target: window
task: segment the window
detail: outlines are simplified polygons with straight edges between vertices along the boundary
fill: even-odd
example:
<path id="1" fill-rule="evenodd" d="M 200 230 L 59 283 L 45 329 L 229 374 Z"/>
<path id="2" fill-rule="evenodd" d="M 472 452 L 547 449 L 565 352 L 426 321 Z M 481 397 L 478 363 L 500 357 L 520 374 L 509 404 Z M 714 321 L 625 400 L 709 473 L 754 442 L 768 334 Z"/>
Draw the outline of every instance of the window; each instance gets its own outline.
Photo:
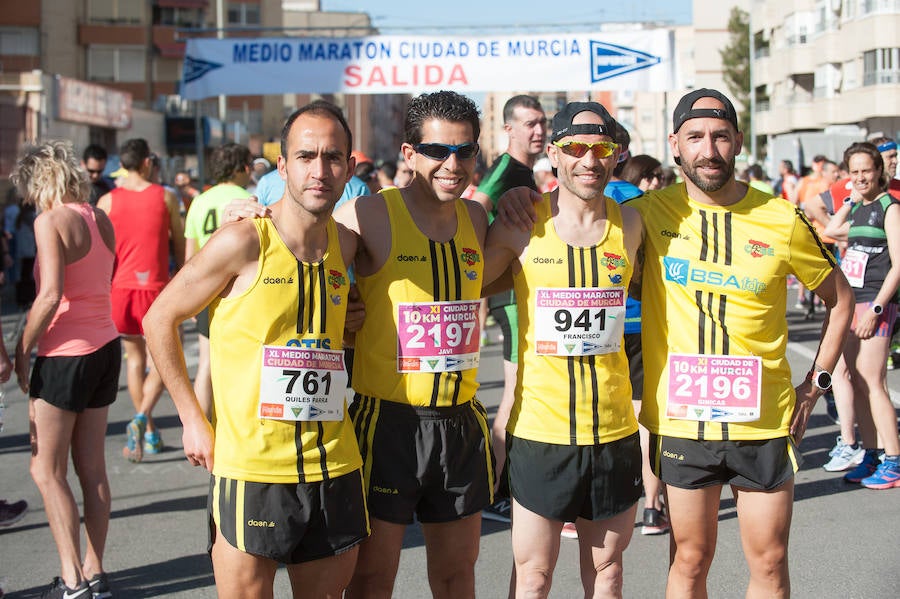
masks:
<path id="1" fill-rule="evenodd" d="M 153 25 L 159 25 L 189 28 L 199 28 L 204 26 L 203 9 L 191 8 L 168 7 L 154 6 L 153 13 Z"/>
<path id="2" fill-rule="evenodd" d="M 260 8 L 259 4 L 240 3 L 228 3 L 227 8 L 227 25 L 260 25 Z"/>
<path id="3" fill-rule="evenodd" d="M 883 48 L 864 52 L 863 57 L 863 85 L 895 84 L 900 83 L 900 48 Z"/>
<path id="4" fill-rule="evenodd" d="M 113 47 L 93 46 L 88 49 L 88 79 L 94 81 L 141 82 L 146 80 L 145 73 L 146 50 L 142 47 Z"/>
<path id="5" fill-rule="evenodd" d="M 88 22 L 94 22 L 107 23 L 111 22 L 118 23 L 131 23 L 135 24 L 143 22 L 144 16 L 144 3 L 131 0 L 89 0 L 88 9 Z"/>
<path id="6" fill-rule="evenodd" d="M 39 56 L 39 41 L 38 29 L 30 27 L 0 27 L 0 55 L 17 56 Z"/>

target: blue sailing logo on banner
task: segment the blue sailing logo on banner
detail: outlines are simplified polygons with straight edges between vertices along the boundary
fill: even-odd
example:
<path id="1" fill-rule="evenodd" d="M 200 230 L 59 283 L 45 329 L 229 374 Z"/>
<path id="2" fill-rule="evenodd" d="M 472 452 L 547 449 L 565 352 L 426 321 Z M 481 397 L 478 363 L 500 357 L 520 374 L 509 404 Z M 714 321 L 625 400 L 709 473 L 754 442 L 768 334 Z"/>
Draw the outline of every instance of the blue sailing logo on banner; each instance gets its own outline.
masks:
<path id="1" fill-rule="evenodd" d="M 643 69 L 661 63 L 661 58 L 647 53 L 616 45 L 592 40 L 590 44 L 591 58 L 591 82 L 594 83 L 622 75 L 629 72 Z"/>
<path id="2" fill-rule="evenodd" d="M 222 64 L 195 58 L 186 55 L 184 59 L 183 76 L 184 83 L 196 81 L 208 73 L 223 66 Z"/>

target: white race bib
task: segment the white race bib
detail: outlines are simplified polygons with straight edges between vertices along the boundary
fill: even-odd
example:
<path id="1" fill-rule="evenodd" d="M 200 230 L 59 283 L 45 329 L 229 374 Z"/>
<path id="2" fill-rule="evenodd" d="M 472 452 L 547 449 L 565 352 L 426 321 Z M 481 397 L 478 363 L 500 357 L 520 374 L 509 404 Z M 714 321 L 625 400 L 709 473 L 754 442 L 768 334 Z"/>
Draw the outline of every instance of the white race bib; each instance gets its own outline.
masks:
<path id="1" fill-rule="evenodd" d="M 619 351 L 624 334 L 626 293 L 624 287 L 604 288 L 537 288 L 536 293 L 534 318 L 535 350 L 538 355 L 600 355 Z"/>
<path id="2" fill-rule="evenodd" d="M 343 419 L 348 376 L 345 368 L 343 351 L 275 346 L 263 346 L 258 417 L 268 419 L 298 421 L 338 421 Z"/>
<path id="3" fill-rule="evenodd" d="M 865 273 L 869 254 L 865 252 L 854 249 L 847 249 L 841 261 L 841 269 L 844 273 L 851 287 L 860 288 L 864 287 Z"/>

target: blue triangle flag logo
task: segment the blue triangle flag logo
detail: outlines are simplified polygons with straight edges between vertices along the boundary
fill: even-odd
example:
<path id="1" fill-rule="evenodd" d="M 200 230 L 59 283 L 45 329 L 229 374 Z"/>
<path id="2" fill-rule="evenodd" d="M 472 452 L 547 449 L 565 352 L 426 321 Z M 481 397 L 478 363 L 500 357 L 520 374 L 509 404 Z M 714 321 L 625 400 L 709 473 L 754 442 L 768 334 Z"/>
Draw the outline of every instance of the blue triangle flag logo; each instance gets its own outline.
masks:
<path id="1" fill-rule="evenodd" d="M 216 69 L 224 67 L 222 64 L 195 58 L 189 56 L 185 56 L 183 70 L 183 79 L 185 83 L 194 81 L 201 78 L 206 74 Z"/>
<path id="2" fill-rule="evenodd" d="M 591 58 L 591 82 L 594 83 L 655 65 L 661 62 L 661 58 L 644 52 L 625 47 L 592 40 L 590 44 Z"/>

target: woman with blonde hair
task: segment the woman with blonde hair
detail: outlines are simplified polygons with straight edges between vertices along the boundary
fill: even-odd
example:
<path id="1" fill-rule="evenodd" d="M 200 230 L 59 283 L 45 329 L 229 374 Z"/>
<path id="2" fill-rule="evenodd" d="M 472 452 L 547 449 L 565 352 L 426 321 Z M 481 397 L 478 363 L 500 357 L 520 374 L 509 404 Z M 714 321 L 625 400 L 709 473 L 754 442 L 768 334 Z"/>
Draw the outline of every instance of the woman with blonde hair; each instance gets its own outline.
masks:
<path id="1" fill-rule="evenodd" d="M 121 358 L 120 338 L 111 318 L 110 289 L 115 247 L 113 228 L 106 214 L 86 203 L 91 189 L 85 172 L 80 169 L 71 144 L 53 140 L 28 150 L 15 167 L 11 178 L 27 202 L 35 204 L 40 213 L 33 223 L 38 256 L 35 267 L 37 295 L 16 348 L 15 368 L 20 388 L 30 394 L 29 411 L 32 452 L 31 474 L 42 496 L 49 525 L 60 557 L 61 573 L 42 596 L 52 598 L 107 598 L 111 595 L 102 562 L 110 514 L 110 490 L 106 472 L 104 445 L 109 405 L 116 399 Z M 78 506 L 66 478 L 70 451 L 83 496 L 86 553 L 82 562 Z M 37 357 L 29 377 L 31 352 L 37 348 Z"/>

